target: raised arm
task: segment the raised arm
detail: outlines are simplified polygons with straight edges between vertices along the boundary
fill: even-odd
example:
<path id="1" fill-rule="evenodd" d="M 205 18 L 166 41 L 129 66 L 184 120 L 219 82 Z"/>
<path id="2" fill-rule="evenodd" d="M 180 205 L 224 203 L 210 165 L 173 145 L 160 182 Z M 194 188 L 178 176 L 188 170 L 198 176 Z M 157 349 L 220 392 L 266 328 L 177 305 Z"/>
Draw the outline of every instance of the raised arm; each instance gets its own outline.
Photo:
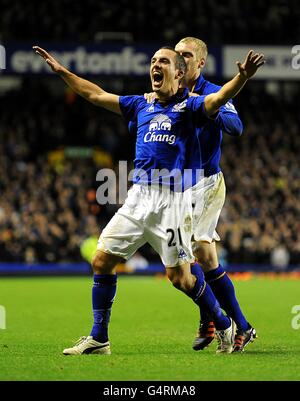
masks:
<path id="1" fill-rule="evenodd" d="M 34 51 L 43 58 L 46 62 L 51 68 L 53 72 L 57 73 L 66 83 L 70 87 L 78 94 L 93 104 L 104 108 L 118 114 L 121 114 L 119 103 L 119 96 L 109 93 L 105 91 L 97 85 L 89 81 L 79 77 L 71 72 L 63 66 L 52 56 L 45 50 L 37 46 L 33 46 Z"/>
<path id="2" fill-rule="evenodd" d="M 218 111 L 221 106 L 226 104 L 228 100 L 236 96 L 240 91 L 248 80 L 255 74 L 259 67 L 265 63 L 264 56 L 263 54 L 254 53 L 251 49 L 248 54 L 243 64 L 237 61 L 237 65 L 239 69 L 239 73 L 230 81 L 228 82 L 217 92 L 206 96 L 204 101 L 206 113 L 209 116 L 214 114 Z"/>

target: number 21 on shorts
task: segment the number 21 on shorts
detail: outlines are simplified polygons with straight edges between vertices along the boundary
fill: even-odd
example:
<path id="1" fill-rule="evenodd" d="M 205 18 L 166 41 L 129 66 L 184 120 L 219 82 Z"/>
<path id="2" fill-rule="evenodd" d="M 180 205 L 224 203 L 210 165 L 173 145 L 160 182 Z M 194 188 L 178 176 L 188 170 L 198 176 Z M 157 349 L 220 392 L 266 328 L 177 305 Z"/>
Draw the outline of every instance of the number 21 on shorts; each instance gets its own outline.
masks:
<path id="1" fill-rule="evenodd" d="M 175 235 L 177 234 L 178 241 L 181 246 L 182 246 L 182 239 L 181 235 L 180 228 L 177 229 L 176 234 L 174 230 L 170 228 L 169 227 L 166 231 L 168 235 L 169 239 L 168 240 L 168 245 L 169 247 L 176 246 L 177 244 L 176 240 Z"/>

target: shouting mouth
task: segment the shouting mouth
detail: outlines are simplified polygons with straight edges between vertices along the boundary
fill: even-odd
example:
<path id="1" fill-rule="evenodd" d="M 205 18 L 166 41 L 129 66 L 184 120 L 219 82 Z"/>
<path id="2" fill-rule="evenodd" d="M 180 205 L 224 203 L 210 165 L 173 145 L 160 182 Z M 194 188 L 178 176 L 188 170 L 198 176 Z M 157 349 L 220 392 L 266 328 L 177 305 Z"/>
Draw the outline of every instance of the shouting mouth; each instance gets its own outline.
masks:
<path id="1" fill-rule="evenodd" d="M 157 70 L 152 73 L 152 84 L 154 89 L 158 89 L 162 86 L 163 78 L 163 73 L 161 71 L 157 71 Z"/>

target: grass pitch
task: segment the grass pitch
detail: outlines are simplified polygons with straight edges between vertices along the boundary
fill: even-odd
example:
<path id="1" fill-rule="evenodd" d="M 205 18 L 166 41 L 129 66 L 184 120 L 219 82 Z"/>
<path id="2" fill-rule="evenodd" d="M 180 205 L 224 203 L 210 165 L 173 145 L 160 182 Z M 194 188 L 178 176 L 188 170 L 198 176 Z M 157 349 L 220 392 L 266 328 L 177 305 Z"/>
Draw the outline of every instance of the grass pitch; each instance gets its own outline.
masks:
<path id="1" fill-rule="evenodd" d="M 242 307 L 249 320 L 256 328 L 259 336 L 255 343 L 248 346 L 243 354 L 215 355 L 215 341 L 206 351 L 194 352 L 191 347 L 198 323 L 198 310 L 191 300 L 173 288 L 167 280 L 149 277 L 119 277 L 117 297 L 113 308 L 110 329 L 112 356 L 87 355 L 66 357 L 62 355 L 63 348 L 68 347 L 81 335 L 88 335 L 92 324 L 91 301 L 92 278 L 73 278 L 0 278 L 0 304 L 6 308 L 7 328 L 0 331 L 0 380 L 95 380 L 99 381 L 134 380 L 289 380 L 300 380 L 300 331 L 292 328 L 291 321 L 294 316 L 291 312 L 293 305 L 300 305 L 300 281 L 257 279 L 235 282 L 236 291 Z"/>

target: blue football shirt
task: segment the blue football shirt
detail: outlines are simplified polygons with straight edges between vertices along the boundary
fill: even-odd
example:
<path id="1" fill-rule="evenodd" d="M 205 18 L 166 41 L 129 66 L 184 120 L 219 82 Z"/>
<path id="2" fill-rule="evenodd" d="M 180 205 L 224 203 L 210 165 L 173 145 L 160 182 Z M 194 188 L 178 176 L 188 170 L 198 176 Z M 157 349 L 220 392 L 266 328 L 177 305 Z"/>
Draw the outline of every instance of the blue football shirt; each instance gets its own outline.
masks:
<path id="1" fill-rule="evenodd" d="M 217 173 L 221 171 L 220 165 L 222 138 L 222 133 L 225 132 L 233 136 L 238 136 L 242 134 L 243 126 L 236 110 L 231 100 L 227 104 L 221 107 L 217 116 L 215 119 L 207 119 L 206 123 L 199 129 L 196 136 L 192 137 L 188 146 L 191 151 L 188 161 L 187 168 L 193 169 L 193 170 L 202 168 L 204 176 L 209 176 Z M 200 74 L 195 86 L 194 92 L 201 96 L 216 92 L 220 90 L 221 86 L 216 85 L 208 81 Z M 194 185 L 197 181 L 195 179 Z"/>
<path id="2" fill-rule="evenodd" d="M 198 128 L 202 126 L 207 120 L 204 109 L 204 100 L 205 96 L 193 97 L 188 97 L 188 92 L 186 89 L 182 96 L 174 96 L 167 105 L 162 104 L 155 99 L 151 104 L 147 103 L 143 96 L 121 96 L 119 101 L 122 113 L 129 125 L 130 131 L 135 132 L 137 136 L 136 141 L 136 148 L 134 164 L 135 172 L 133 179 L 134 183 L 171 185 L 171 189 L 178 191 L 182 190 L 184 186 L 184 169 L 187 165 L 190 152 L 186 150 L 192 136 L 196 136 Z"/>

